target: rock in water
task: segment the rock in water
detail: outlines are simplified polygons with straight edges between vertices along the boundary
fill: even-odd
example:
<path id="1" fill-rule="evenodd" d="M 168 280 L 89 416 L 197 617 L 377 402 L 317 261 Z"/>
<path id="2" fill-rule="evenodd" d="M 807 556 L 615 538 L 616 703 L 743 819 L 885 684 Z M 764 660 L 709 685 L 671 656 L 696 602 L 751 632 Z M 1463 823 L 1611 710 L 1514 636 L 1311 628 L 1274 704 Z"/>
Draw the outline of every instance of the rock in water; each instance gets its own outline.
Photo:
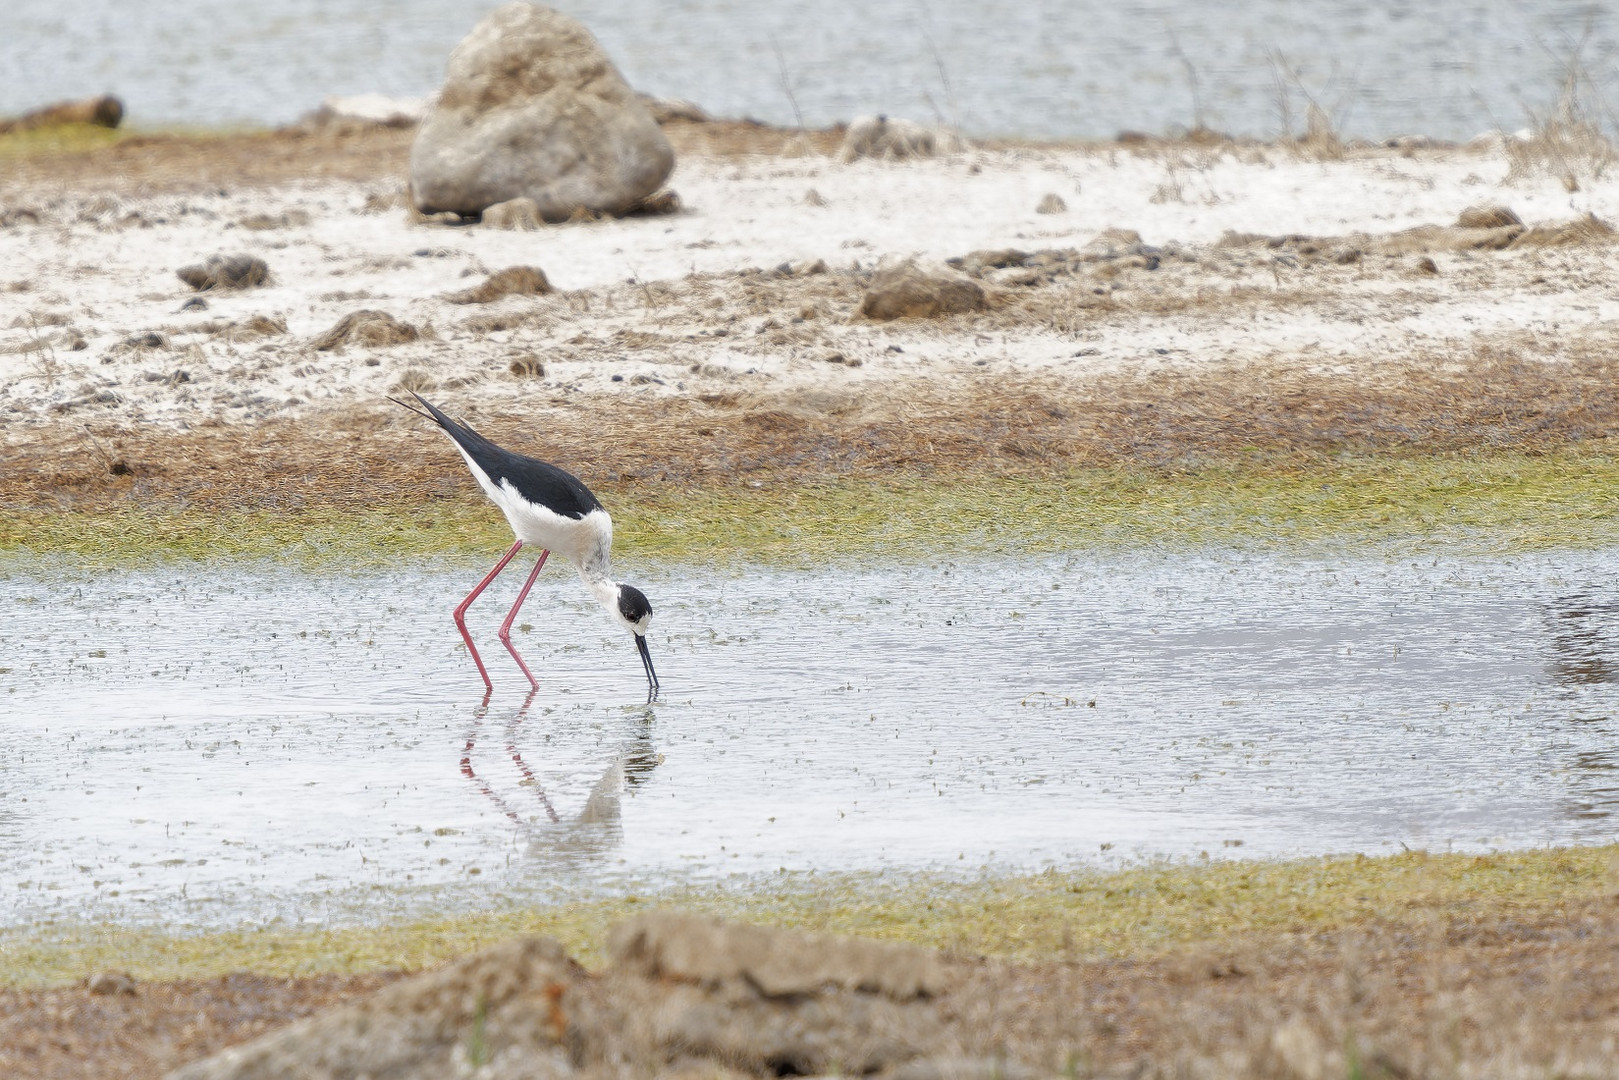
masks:
<path id="1" fill-rule="evenodd" d="M 440 98 L 418 131 L 411 155 L 411 196 L 422 213 L 451 211 L 468 217 L 491 206 L 517 198 L 533 199 L 545 221 L 565 221 L 579 209 L 620 215 L 657 190 L 673 170 L 674 152 L 651 115 L 583 25 L 569 17 L 533 3 L 515 2 L 502 5 L 478 25 L 452 52 Z"/>

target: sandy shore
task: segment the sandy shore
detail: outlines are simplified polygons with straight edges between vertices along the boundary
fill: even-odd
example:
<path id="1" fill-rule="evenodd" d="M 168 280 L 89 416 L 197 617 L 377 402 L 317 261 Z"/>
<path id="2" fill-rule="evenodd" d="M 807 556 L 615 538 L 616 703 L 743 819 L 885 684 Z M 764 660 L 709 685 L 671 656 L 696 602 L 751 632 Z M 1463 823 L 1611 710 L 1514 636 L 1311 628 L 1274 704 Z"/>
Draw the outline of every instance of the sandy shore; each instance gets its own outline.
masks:
<path id="1" fill-rule="evenodd" d="M 1165 144 L 983 147 L 931 161 L 837 163 L 826 134 L 814 146 L 766 129 L 676 124 L 678 213 L 514 231 L 424 223 L 406 211 L 402 187 L 409 132 L 132 140 L 85 152 L 26 157 L 0 183 L 0 442 L 14 467 L 0 495 L 16 507 L 116 497 L 224 499 L 186 486 L 175 463 L 233 453 L 250 431 L 298 459 L 303 443 L 355 432 L 406 466 L 442 456 L 385 397 L 416 387 L 500 434 L 599 480 L 711 475 L 716 447 L 765 440 L 761 460 L 801 447 L 796 468 L 877 472 L 910 465 L 1015 468 L 1274 449 L 1533 447 L 1608 437 L 1617 427 L 1605 387 L 1619 297 L 1610 286 L 1619 252 L 1603 222 L 1619 219 L 1619 183 L 1525 169 L 1500 147 L 1352 150 L 1331 160 L 1278 146 Z M 990 311 L 942 318 L 868 322 L 855 315 L 874 268 L 908 257 L 932 263 L 1004 249 L 1055 255 L 1057 271 L 966 263 L 991 293 Z M 214 254 L 262 257 L 272 280 L 243 291 L 195 293 L 175 272 Z M 405 344 L 316 349 L 319 336 L 356 310 L 382 310 L 420 333 Z M 510 265 L 542 268 L 556 292 L 468 304 L 449 299 Z M 1507 206 L 1528 226 L 1521 235 L 1451 227 L 1466 207 Z M 1067 205 L 1061 213 L 1036 212 L 1048 193 Z"/>

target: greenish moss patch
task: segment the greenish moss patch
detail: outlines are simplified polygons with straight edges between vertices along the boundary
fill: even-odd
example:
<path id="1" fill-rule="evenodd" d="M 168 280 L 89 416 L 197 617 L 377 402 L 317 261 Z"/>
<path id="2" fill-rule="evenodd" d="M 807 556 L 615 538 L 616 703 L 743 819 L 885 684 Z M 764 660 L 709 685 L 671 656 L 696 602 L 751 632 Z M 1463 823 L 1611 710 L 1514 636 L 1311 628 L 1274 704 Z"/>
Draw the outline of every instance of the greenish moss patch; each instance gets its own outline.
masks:
<path id="1" fill-rule="evenodd" d="M 116 968 L 146 980 L 211 977 L 238 970 L 283 975 L 417 969 L 518 934 L 552 935 L 588 964 L 600 965 L 609 926 L 657 904 L 765 924 L 864 936 L 1015 960 L 1154 956 L 1190 946 L 1217 947 L 1255 936 L 1329 932 L 1364 924 L 1431 926 L 1433 920 L 1561 920 L 1572 906 L 1606 899 L 1619 885 L 1619 845 L 1482 855 L 1406 853 L 1384 859 L 1353 856 L 1278 862 L 1245 861 L 1155 866 L 1112 872 L 1049 873 L 967 882 L 915 875 L 803 875 L 776 883 L 680 890 L 649 899 L 628 897 L 403 923 L 316 930 L 257 929 L 193 933 L 64 922 L 0 930 L 0 986 L 28 986 L 67 983 L 97 971 Z"/>
<path id="2" fill-rule="evenodd" d="M 1506 453 L 1461 457 L 1350 459 L 1299 466 L 1221 464 L 1193 470 L 1091 469 L 1058 476 L 917 478 L 773 483 L 763 486 L 666 489 L 644 485 L 600 492 L 615 514 L 616 552 L 624 560 L 733 561 L 818 565 L 830 560 L 904 560 L 948 554 L 1033 554 L 1093 548 L 1309 545 L 1318 543 L 1439 545 L 1489 551 L 1586 547 L 1619 542 L 1619 460 L 1609 456 L 1568 452 L 1541 456 Z M 329 506 L 280 512 L 136 507 L 117 511 L 0 510 L 0 553 L 67 556 L 94 565 L 128 565 L 154 559 L 261 558 L 315 565 L 385 565 L 402 558 L 485 553 L 509 543 L 509 532 L 494 508 L 470 496 L 454 500 L 401 502 L 363 511 Z"/>

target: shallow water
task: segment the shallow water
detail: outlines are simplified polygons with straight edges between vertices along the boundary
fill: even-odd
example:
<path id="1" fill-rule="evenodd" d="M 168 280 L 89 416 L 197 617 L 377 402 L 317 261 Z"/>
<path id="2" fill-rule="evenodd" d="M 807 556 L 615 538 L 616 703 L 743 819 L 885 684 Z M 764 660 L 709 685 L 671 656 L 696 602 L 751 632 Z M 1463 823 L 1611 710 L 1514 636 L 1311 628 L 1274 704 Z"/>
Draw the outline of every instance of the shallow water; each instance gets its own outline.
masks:
<path id="1" fill-rule="evenodd" d="M 844 571 L 665 571 L 640 582 L 658 607 L 653 642 L 664 692 L 648 706 L 638 658 L 567 571 L 542 574 L 516 636 L 543 684 L 534 698 L 493 633 L 522 576 L 512 573 L 474 610 L 473 625 L 497 684 L 489 703 L 447 615 L 479 567 L 324 576 L 265 566 L 94 574 L 12 565 L 0 585 L 0 922 L 66 915 L 218 925 L 374 916 L 385 889 L 388 914 L 452 910 L 782 872 L 1036 870 L 1179 857 L 1492 848 L 1610 840 L 1617 834 L 1619 551 L 1486 560 L 1266 559 L 1243 554 L 1092 556 Z"/>
<path id="2" fill-rule="evenodd" d="M 1619 26 L 1610 7 L 1585 0 L 1482 0 L 1467 4 L 1415 4 L 1400 0 L 1271 0 L 1219 5 L 1187 0 L 1126 0 L 1110 3 L 987 3 L 982 0 L 848 0 L 747 4 L 716 0 L 561 0 L 554 5 L 584 20 L 638 89 L 698 101 L 719 115 L 757 117 L 777 123 L 823 125 L 871 111 L 955 123 L 971 134 L 1110 137 L 1125 127 L 1160 132 L 1195 121 L 1243 135 L 1271 136 L 1280 129 L 1278 71 L 1298 74 L 1290 95 L 1296 130 L 1301 130 L 1307 92 L 1350 134 L 1380 137 L 1413 132 L 1454 139 L 1527 122 L 1526 106 L 1546 110 L 1555 100 L 1563 65 L 1589 26 L 1584 58 L 1608 101 Z M 284 123 L 317 106 L 326 94 L 426 95 L 438 86 L 449 51 L 495 4 L 492 0 L 400 0 L 389 5 L 347 0 L 293 0 L 265 5 L 196 0 L 182 8 L 103 0 L 8 0 L 0 6 L 0 114 L 101 92 L 122 94 L 136 124 Z"/>

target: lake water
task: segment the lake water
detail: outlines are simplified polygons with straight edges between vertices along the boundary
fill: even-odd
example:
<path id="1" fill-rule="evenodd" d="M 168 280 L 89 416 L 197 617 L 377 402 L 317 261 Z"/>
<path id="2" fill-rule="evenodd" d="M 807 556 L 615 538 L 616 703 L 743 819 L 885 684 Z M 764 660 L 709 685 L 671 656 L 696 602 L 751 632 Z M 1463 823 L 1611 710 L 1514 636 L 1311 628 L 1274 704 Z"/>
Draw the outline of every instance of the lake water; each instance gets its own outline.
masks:
<path id="1" fill-rule="evenodd" d="M 1462 140 L 1492 127 L 1516 128 L 1555 100 L 1565 62 L 1582 39 L 1597 98 L 1610 98 L 1619 24 L 1611 7 L 1586 0 L 1483 0 L 1466 4 L 1373 0 L 1257 0 L 1239 5 L 1170 0 L 979 2 L 972 0 L 827 0 L 758 4 L 721 0 L 573 0 L 555 5 L 585 21 L 638 89 L 697 101 L 717 114 L 791 123 L 821 125 L 871 112 L 953 122 L 971 134 L 1110 137 L 1123 128 L 1162 132 L 1194 122 L 1258 137 L 1278 133 L 1283 95 L 1298 118 L 1312 96 L 1351 134 L 1378 137 L 1414 132 Z M 461 0 L 287 0 L 273 5 L 197 0 L 183 7 L 102 0 L 6 0 L 0 7 L 0 115 L 55 100 L 109 91 L 123 95 L 135 125 L 277 124 L 293 120 L 331 94 L 425 95 L 436 87 L 449 51 L 494 4 Z"/>
<path id="2" fill-rule="evenodd" d="M 316 921 L 474 909 L 620 891 L 843 871 L 962 874 L 1115 866 L 1153 859 L 1510 848 L 1619 839 L 1619 551 L 1504 558 L 1271 558 L 1241 553 L 1096 555 L 816 572 L 667 570 L 637 577 L 658 608 L 652 641 L 664 692 L 648 705 L 638 657 L 567 571 L 542 574 L 515 636 L 543 685 L 534 697 L 493 633 L 523 574 L 508 574 L 473 611 L 472 623 L 497 686 L 489 702 L 447 613 L 483 569 L 476 565 L 326 576 L 267 566 L 88 573 L 16 563 L 0 573 L 0 926 L 59 916 L 206 925 Z"/>

